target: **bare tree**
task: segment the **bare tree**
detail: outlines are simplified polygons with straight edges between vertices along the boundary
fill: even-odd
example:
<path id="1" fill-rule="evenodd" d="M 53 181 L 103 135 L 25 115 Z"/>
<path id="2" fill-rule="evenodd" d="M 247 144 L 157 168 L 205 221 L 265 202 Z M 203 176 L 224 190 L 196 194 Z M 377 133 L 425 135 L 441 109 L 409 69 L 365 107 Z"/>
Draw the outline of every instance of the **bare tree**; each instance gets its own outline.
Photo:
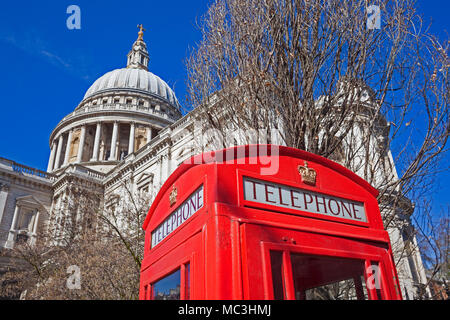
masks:
<path id="1" fill-rule="evenodd" d="M 139 295 L 140 265 L 143 257 L 144 235 L 142 224 L 149 207 L 150 194 L 138 194 L 132 190 L 129 182 L 122 182 L 120 189 L 120 197 L 107 198 L 104 202 L 100 194 L 74 187 L 67 188 L 68 197 L 64 199 L 61 208 L 38 237 L 38 242 L 34 244 L 26 242 L 16 244 L 14 249 L 3 253 L 20 262 L 16 267 L 3 275 L 0 282 L 1 296 L 17 297 L 20 292 L 23 299 L 138 299 Z M 79 286 L 74 286 L 72 282 L 78 276 Z M 103 203 L 115 205 L 103 208 Z M 74 270 L 80 273 L 75 275 Z"/>
<path id="2" fill-rule="evenodd" d="M 189 74 L 189 100 L 191 105 L 202 109 L 207 126 L 212 126 L 225 134 L 229 127 L 260 130 L 278 126 L 285 145 L 306 150 L 327 157 L 333 156 L 338 149 L 344 153 L 340 162 L 362 176 L 380 189 L 399 190 L 405 195 L 427 176 L 444 150 L 448 137 L 449 126 L 448 115 L 448 40 L 443 46 L 433 37 L 424 31 L 411 1 L 405 0 L 372 2 L 378 5 L 383 22 L 380 29 L 368 29 L 367 1 L 355 0 L 342 1 L 266 0 L 218 0 L 210 7 L 202 24 L 203 39 L 187 62 Z M 378 174 L 386 165 L 386 157 L 390 149 L 395 149 L 395 162 L 401 169 L 397 179 L 393 179 L 392 168 L 387 168 L 387 179 L 380 179 Z"/>
<path id="3" fill-rule="evenodd" d="M 121 182 L 118 189 L 118 193 L 110 194 L 105 202 L 114 204 L 106 206 L 100 215 L 106 229 L 110 229 L 110 234 L 115 237 L 126 249 L 134 260 L 136 269 L 139 274 L 142 263 L 145 237 L 145 232 L 142 227 L 151 203 L 151 199 L 155 196 L 148 192 L 141 192 L 133 189 L 131 181 L 126 180 Z"/>
<path id="4" fill-rule="evenodd" d="M 449 168 L 440 161 L 445 153 L 449 130 L 449 91 L 448 70 L 450 63 L 448 56 L 449 40 L 442 42 L 430 33 L 415 9 L 413 0 L 325 0 L 215 0 L 200 23 L 203 38 L 187 60 L 188 78 L 188 99 L 190 106 L 198 110 L 205 128 L 215 128 L 223 138 L 238 129 L 244 132 L 250 130 L 262 133 L 255 141 L 261 143 L 261 136 L 270 144 L 272 129 L 276 129 L 284 145 L 305 150 L 335 160 L 355 172 L 374 186 L 380 191 L 379 201 L 385 227 L 401 229 L 414 210 L 414 203 L 430 191 L 435 173 Z M 242 144 L 255 142 L 243 133 L 240 140 Z M 222 147 L 227 147 L 230 141 L 222 140 Z M 403 246 L 400 251 L 408 255 Z"/>
<path id="5" fill-rule="evenodd" d="M 434 281 L 440 282 L 448 288 L 448 282 L 450 275 L 450 259 L 449 255 L 450 249 L 450 207 L 442 208 L 442 213 L 433 217 L 433 211 L 429 201 L 424 201 L 419 209 L 420 214 L 415 216 L 417 231 L 418 245 L 424 261 L 425 266 L 427 270 L 427 287 Z M 441 298 L 439 293 L 431 293 L 435 295 L 429 298 Z"/>

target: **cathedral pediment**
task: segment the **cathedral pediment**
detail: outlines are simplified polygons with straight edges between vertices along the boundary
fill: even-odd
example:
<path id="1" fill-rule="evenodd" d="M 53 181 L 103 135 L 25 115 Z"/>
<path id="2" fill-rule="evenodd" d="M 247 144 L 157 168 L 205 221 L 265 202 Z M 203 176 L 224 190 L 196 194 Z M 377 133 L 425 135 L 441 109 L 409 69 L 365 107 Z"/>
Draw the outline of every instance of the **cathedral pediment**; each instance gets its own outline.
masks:
<path id="1" fill-rule="evenodd" d="M 148 182 L 152 180 L 154 175 L 150 173 L 144 173 L 136 180 L 137 185 L 140 185 Z"/>
<path id="2" fill-rule="evenodd" d="M 33 196 L 31 195 L 26 195 L 28 196 L 24 196 L 16 198 L 16 204 L 20 206 L 34 208 L 41 210 L 45 210 L 45 208 L 43 204 Z"/>

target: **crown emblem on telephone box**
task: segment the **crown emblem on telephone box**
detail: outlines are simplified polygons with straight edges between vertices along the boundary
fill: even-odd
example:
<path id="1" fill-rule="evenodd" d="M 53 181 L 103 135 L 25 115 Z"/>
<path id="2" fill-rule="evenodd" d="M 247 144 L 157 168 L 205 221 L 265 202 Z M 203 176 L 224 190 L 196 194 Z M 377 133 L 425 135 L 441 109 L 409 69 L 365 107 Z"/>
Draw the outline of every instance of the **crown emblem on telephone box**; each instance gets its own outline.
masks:
<path id="1" fill-rule="evenodd" d="M 176 202 L 177 200 L 177 189 L 174 185 L 172 189 L 172 190 L 169 195 L 169 200 L 171 208 Z"/>
<path id="2" fill-rule="evenodd" d="M 314 186 L 316 183 L 316 176 L 317 174 L 315 170 L 311 168 L 308 167 L 308 164 L 306 160 L 304 163 L 304 166 L 298 166 L 298 170 L 301 176 L 302 180 L 303 183 Z"/>

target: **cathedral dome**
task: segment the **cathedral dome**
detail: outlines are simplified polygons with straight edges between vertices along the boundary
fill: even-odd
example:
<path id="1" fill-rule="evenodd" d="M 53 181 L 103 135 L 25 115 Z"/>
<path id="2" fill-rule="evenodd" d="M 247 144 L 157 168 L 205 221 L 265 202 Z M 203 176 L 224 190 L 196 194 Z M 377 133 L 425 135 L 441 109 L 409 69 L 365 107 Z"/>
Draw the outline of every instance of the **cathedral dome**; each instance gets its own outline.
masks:
<path id="1" fill-rule="evenodd" d="M 179 110 L 179 104 L 174 92 L 167 84 L 167 83 L 157 76 L 147 70 L 139 68 L 128 68 L 130 67 L 113 70 L 107 73 L 95 81 L 87 91 L 84 97 L 86 99 L 98 93 L 102 93 L 110 91 L 116 91 L 122 89 L 130 90 L 145 94 L 157 96 L 165 100 Z"/>
<path id="2" fill-rule="evenodd" d="M 88 168 L 103 172 L 108 172 L 119 162 L 129 155 L 135 153 L 156 138 L 161 130 L 181 118 L 181 107 L 172 89 L 161 78 L 148 71 L 149 56 L 146 44 L 143 39 L 143 26 L 139 25 L 138 37 L 128 54 L 126 68 L 119 68 L 106 73 L 95 81 L 89 88 L 81 101 L 74 111 L 61 120 L 50 135 L 51 154 L 47 171 L 52 172 L 65 168 L 73 163 L 80 163 Z"/>

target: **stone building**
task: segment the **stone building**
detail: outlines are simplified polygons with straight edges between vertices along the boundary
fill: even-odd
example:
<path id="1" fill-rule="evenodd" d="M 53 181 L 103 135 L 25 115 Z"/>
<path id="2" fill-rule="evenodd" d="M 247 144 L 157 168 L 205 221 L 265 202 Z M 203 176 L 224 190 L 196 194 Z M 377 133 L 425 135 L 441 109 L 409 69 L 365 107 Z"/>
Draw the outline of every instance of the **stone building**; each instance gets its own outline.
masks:
<path id="1" fill-rule="evenodd" d="M 129 181 L 134 191 L 155 195 L 163 183 L 180 164 L 191 156 L 208 148 L 208 141 L 196 141 L 196 137 L 201 136 L 201 129 L 196 124 L 196 109 L 182 117 L 179 103 L 172 89 L 159 77 L 148 71 L 149 57 L 142 29 L 127 56 L 127 67 L 108 72 L 93 83 L 75 110 L 60 121 L 50 135 L 50 155 L 46 172 L 25 166 L 0 157 L 0 248 L 12 249 L 18 241 L 34 241 L 38 230 L 47 226 L 46 222 L 51 221 L 57 226 L 56 232 L 63 230 L 66 222 L 63 212 L 68 200 L 74 202 L 75 190 L 84 190 L 99 196 L 99 206 L 107 207 L 114 204 L 104 200 L 115 194 L 120 195 L 121 182 Z M 416 291 L 415 285 L 425 283 L 426 278 L 420 256 L 417 252 L 409 258 L 401 260 L 398 266 L 401 270 L 400 280 L 404 297 L 413 298 Z M 391 233 L 391 242 L 403 248 L 412 244 L 406 239 L 404 234 L 410 227 L 408 215 L 400 213 L 399 217 L 405 221 L 405 228 Z M 2 261 L 4 266 L 9 261 Z"/>

